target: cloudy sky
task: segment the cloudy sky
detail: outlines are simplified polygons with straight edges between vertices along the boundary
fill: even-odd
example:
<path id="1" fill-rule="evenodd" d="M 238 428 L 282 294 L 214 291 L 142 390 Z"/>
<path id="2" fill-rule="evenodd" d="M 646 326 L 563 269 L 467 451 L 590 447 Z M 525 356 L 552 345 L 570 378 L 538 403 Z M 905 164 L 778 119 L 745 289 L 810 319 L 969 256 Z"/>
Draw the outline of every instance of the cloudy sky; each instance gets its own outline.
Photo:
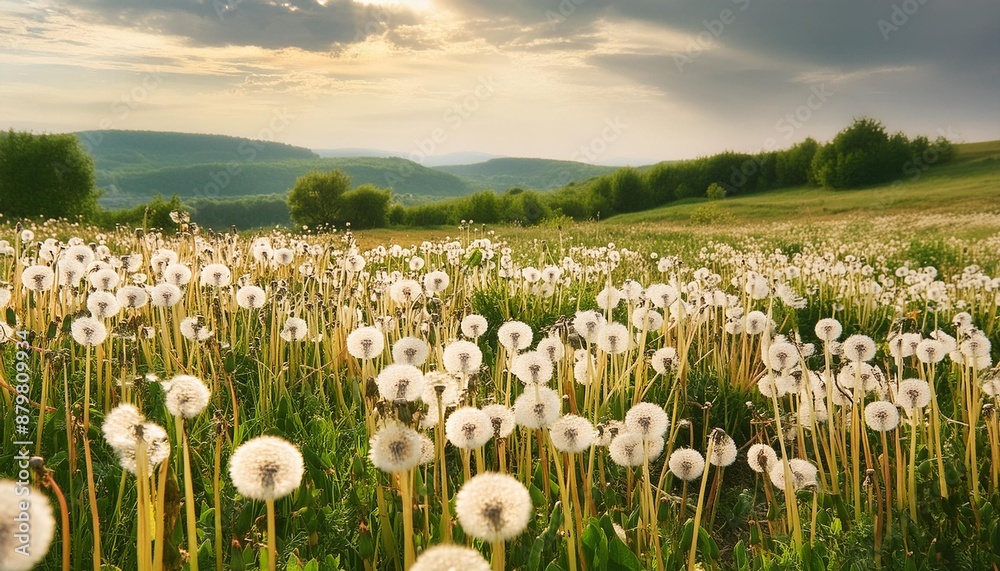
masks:
<path id="1" fill-rule="evenodd" d="M 970 141 L 1000 139 L 1000 6 L 989 0 L 0 0 L 0 127 L 50 132 L 96 129 L 143 129 L 225 134 L 268 139 L 314 148 L 364 147 L 385 149 L 414 156 L 469 151 L 603 162 L 646 162 L 693 157 L 729 149 L 746 151 L 787 146 L 807 136 L 828 139 L 857 115 L 879 117 L 890 130 Z"/>

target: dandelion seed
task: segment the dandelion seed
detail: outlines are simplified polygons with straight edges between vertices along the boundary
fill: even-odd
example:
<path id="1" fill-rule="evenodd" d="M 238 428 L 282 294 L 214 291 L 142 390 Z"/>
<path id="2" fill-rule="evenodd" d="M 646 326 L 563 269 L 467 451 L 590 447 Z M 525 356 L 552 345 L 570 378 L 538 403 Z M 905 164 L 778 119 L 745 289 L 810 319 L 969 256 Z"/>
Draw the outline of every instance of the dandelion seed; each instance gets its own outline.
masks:
<path id="1" fill-rule="evenodd" d="M 476 314 L 470 314 L 462 319 L 461 324 L 462 333 L 467 337 L 473 339 L 477 339 L 485 333 L 488 326 L 488 322 L 483 316 Z"/>
<path id="2" fill-rule="evenodd" d="M 734 463 L 737 457 L 738 451 L 734 440 L 726 432 L 719 428 L 715 428 L 710 434 L 710 437 L 713 441 L 712 454 L 709 458 L 710 463 L 715 466 L 724 467 L 728 466 Z"/>
<path id="3" fill-rule="evenodd" d="M 900 383 L 896 390 L 895 395 L 896 404 L 910 411 L 928 406 L 931 398 L 929 385 L 926 381 L 919 379 L 906 379 Z"/>
<path id="4" fill-rule="evenodd" d="M 72 336 L 78 344 L 86 346 L 93 346 L 100 345 L 107 338 L 107 330 L 104 324 L 98 320 L 91 317 L 83 317 L 73 320 L 71 327 Z"/>
<path id="5" fill-rule="evenodd" d="M 182 297 L 182 291 L 176 286 L 169 283 L 160 283 L 152 288 L 150 292 L 150 302 L 153 306 L 160 307 L 171 307 L 179 302 Z"/>
<path id="6" fill-rule="evenodd" d="M 203 316 L 191 316 L 182 320 L 179 326 L 180 331 L 185 338 L 198 342 L 204 341 L 210 338 L 213 334 L 206 325 Z"/>
<path id="7" fill-rule="evenodd" d="M 376 379 L 379 392 L 383 399 L 390 401 L 413 401 L 419 399 L 425 390 L 425 382 L 423 372 L 413 365 L 396 363 L 385 367 L 378 375 Z"/>
<path id="8" fill-rule="evenodd" d="M 698 478 L 702 475 L 705 464 L 704 458 L 700 452 L 691 448 L 678 448 L 669 457 L 668 463 L 671 473 L 676 477 L 685 481 L 692 481 Z"/>
<path id="9" fill-rule="evenodd" d="M 163 272 L 163 280 L 179 287 L 183 286 L 188 284 L 192 276 L 191 270 L 186 265 L 175 263 L 167 266 Z"/>
<path id="10" fill-rule="evenodd" d="M 486 444 L 493 435 L 494 431 L 491 417 L 483 411 L 474 407 L 463 407 L 455 410 L 448 417 L 445 424 L 445 434 L 449 441 L 456 447 L 466 449 L 475 449 Z"/>
<path id="11" fill-rule="evenodd" d="M 447 544 L 441 544 L 429 548 L 420 555 L 409 571 L 490 571 L 490 565 L 478 551 L 467 547 Z"/>
<path id="12" fill-rule="evenodd" d="M 380 356 L 385 347 L 385 337 L 377 328 L 369 326 L 357 328 L 348 335 L 346 342 L 348 352 L 357 359 L 366 360 L 370 360 Z"/>
<path id="13" fill-rule="evenodd" d="M 876 350 L 876 346 L 873 340 L 868 336 L 859 334 L 855 334 L 847 338 L 843 344 L 843 356 L 849 360 L 855 362 L 869 361 L 875 356 Z"/>
<path id="14" fill-rule="evenodd" d="M 655 306 L 662 309 L 669 308 L 673 303 L 679 299 L 679 294 L 676 288 L 670 285 L 660 283 L 656 283 L 646 287 L 645 295 L 650 301 Z"/>
<path id="15" fill-rule="evenodd" d="M 536 351 L 530 351 L 514 357 L 512 369 L 513 374 L 523 383 L 527 385 L 533 384 L 536 385 L 547 383 L 552 377 L 554 369 L 552 361 L 544 355 Z"/>
<path id="16" fill-rule="evenodd" d="M 509 540 L 521 534 L 525 529 L 531 518 L 533 508 L 530 495 L 526 487 L 516 479 L 508 475 L 493 473 L 482 473 L 464 483 L 455 497 L 455 511 L 460 523 L 467 534 L 478 539 L 492 542 Z"/>
<path id="17" fill-rule="evenodd" d="M 799 490 L 818 485 L 818 471 L 815 465 L 806 460 L 796 458 L 788 461 L 789 470 L 792 476 L 792 484 L 793 490 Z M 784 489 L 785 481 L 785 470 L 782 462 L 776 461 L 773 467 L 770 468 L 769 475 L 773 485 L 777 488 Z"/>
<path id="18" fill-rule="evenodd" d="M 623 431 L 613 438 L 608 446 L 609 454 L 613 462 L 621 466 L 638 466 L 643 464 L 644 458 L 648 461 L 655 460 L 661 453 L 665 443 L 662 438 L 654 438 L 650 440 L 644 440 L 642 436 L 633 432 Z"/>
<path id="19" fill-rule="evenodd" d="M 229 473 L 233 484 L 242 496 L 257 500 L 275 500 L 285 497 L 299 488 L 304 471 L 304 466 L 302 454 L 297 447 L 283 438 L 272 436 L 261 436 L 242 443 L 234 452 L 229 461 Z"/>
<path id="20" fill-rule="evenodd" d="M 417 366 L 421 365 L 425 362 L 429 355 L 430 350 L 427 343 L 421 339 L 414 337 L 403 337 L 394 343 L 392 349 L 392 355 L 395 363 Z"/>
<path id="21" fill-rule="evenodd" d="M 663 316 L 658 312 L 654 310 L 642 307 L 638 307 L 631 314 L 633 328 L 641 331 L 654 332 L 659 330 L 663 323 Z"/>
<path id="22" fill-rule="evenodd" d="M 214 263 L 206 265 L 201 271 L 200 276 L 200 285 L 204 287 L 215 287 L 219 288 L 229 286 L 232 278 L 230 269 L 222 264 Z"/>
<path id="23" fill-rule="evenodd" d="M 85 276 L 85 269 L 84 265 L 72 259 L 64 259 L 57 264 L 58 271 L 59 285 L 66 287 L 78 287 L 80 280 Z"/>
<path id="24" fill-rule="evenodd" d="M 668 375 L 676 369 L 678 362 L 678 357 L 676 349 L 672 347 L 663 347 L 654 352 L 651 359 L 651 363 L 654 370 L 661 375 Z"/>
<path id="25" fill-rule="evenodd" d="M 553 445 L 558 451 L 569 453 L 578 453 L 589 449 L 596 439 L 596 430 L 588 419 L 573 414 L 569 414 L 561 417 L 552 423 L 549 430 Z"/>
<path id="26" fill-rule="evenodd" d="M 663 408 L 653 403 L 641 402 L 631 407 L 626 413 L 624 422 L 626 430 L 636 433 L 646 440 L 650 440 L 663 437 L 669 425 L 669 417 Z"/>
<path id="27" fill-rule="evenodd" d="M 605 323 L 604 317 L 599 313 L 592 311 L 580 311 L 575 314 L 572 325 L 577 334 L 589 343 L 597 343 L 598 334 Z"/>
<path id="28" fill-rule="evenodd" d="M 482 352 L 477 345 L 471 342 L 462 340 L 452 341 L 446 348 L 443 353 L 443 363 L 447 371 L 456 374 L 469 374 L 477 372 L 482 364 Z"/>
<path id="29" fill-rule="evenodd" d="M 120 279 L 118 273 L 108 267 L 94 272 L 88 276 L 88 280 L 92 287 L 99 291 L 109 291 L 116 287 Z"/>
<path id="30" fill-rule="evenodd" d="M 187 419 L 191 419 L 198 415 L 207 407 L 212 392 L 201 379 L 187 375 L 178 375 L 163 383 L 166 392 L 165 405 L 170 414 Z"/>
<path id="31" fill-rule="evenodd" d="M 148 464 L 146 473 L 151 474 L 157 466 L 169 458 L 171 448 L 167 434 L 164 428 L 152 422 L 144 422 L 134 426 L 132 436 L 121 446 L 116 448 L 122 468 L 134 475 L 138 475 L 137 448 L 140 440 L 145 443 Z"/>
<path id="32" fill-rule="evenodd" d="M 493 432 L 494 438 L 505 438 L 511 434 L 516 425 L 515 415 L 513 410 L 501 404 L 491 404 L 482 408 L 481 410 L 489 416 Z"/>
<path id="33" fill-rule="evenodd" d="M 947 352 L 943 343 L 935 339 L 924 339 L 919 342 L 915 351 L 918 360 L 922 363 L 928 364 L 940 362 L 947 356 Z"/>
<path id="34" fill-rule="evenodd" d="M 589 385 L 593 379 L 592 378 L 591 373 L 594 369 L 593 358 L 588 354 L 581 359 L 577 360 L 574 366 L 574 380 L 581 385 Z"/>
<path id="35" fill-rule="evenodd" d="M 549 426 L 560 415 L 562 402 L 560 396 L 553 390 L 547 387 L 536 385 L 529 387 L 516 399 L 513 407 L 517 424 L 527 428 L 536 429 Z"/>
<path id="36" fill-rule="evenodd" d="M 114 295 L 106 291 L 95 291 L 88 296 L 87 301 L 87 307 L 93 317 L 99 320 L 107 319 L 114 316 L 119 312 L 121 307 Z"/>
<path id="37" fill-rule="evenodd" d="M 253 285 L 247 285 L 237 289 L 236 298 L 237 304 L 244 309 L 257 309 L 261 308 L 266 304 L 267 298 L 265 291 L 261 288 Z"/>
<path id="38" fill-rule="evenodd" d="M 629 349 L 630 339 L 628 329 L 623 325 L 619 323 L 611 322 L 602 327 L 597 337 L 597 344 L 600 349 L 610 354 L 619 354 L 624 352 Z"/>
<path id="39" fill-rule="evenodd" d="M 309 332 L 308 325 L 303 319 L 295 317 L 289 317 L 284 323 L 282 329 L 279 334 L 281 338 L 287 342 L 296 342 L 304 340 Z"/>
<path id="40" fill-rule="evenodd" d="M 407 470 L 419 464 L 423 455 L 423 442 L 418 432 L 395 421 L 388 423 L 375 434 L 370 441 L 369 458 L 375 467 L 386 472 L 399 472 Z"/>
<path id="41" fill-rule="evenodd" d="M 791 343 L 786 341 L 780 341 L 771 344 L 768 349 L 766 363 L 770 368 L 776 371 L 785 371 L 799 364 L 799 353 L 795 346 Z"/>
<path id="42" fill-rule="evenodd" d="M 21 275 L 21 281 L 25 288 L 34 292 L 42 292 L 51 289 L 55 280 L 54 272 L 48 266 L 38 265 L 33 265 L 24 269 Z"/>
<path id="43" fill-rule="evenodd" d="M 509 352 L 519 352 L 531 346 L 533 334 L 530 326 L 525 323 L 518 321 L 509 321 L 500 326 L 498 333 L 498 340 Z"/>
<path id="44" fill-rule="evenodd" d="M 777 461 L 777 455 L 772 447 L 759 443 L 751 446 L 747 454 L 747 461 L 750 468 L 756 472 L 761 473 L 769 473 L 772 467 L 774 467 Z"/>
<path id="45" fill-rule="evenodd" d="M 621 292 L 612 286 L 608 286 L 596 295 L 596 302 L 599 308 L 606 311 L 616 308 L 620 303 L 622 296 Z"/>
<path id="46" fill-rule="evenodd" d="M 430 272 L 423 277 L 423 281 L 424 289 L 430 294 L 435 294 L 443 291 L 449 287 L 450 279 L 446 272 L 438 270 L 436 271 Z"/>
<path id="47" fill-rule="evenodd" d="M 895 404 L 885 401 L 875 401 L 868 404 L 864 410 L 864 414 L 866 423 L 870 429 L 880 432 L 885 432 L 895 429 L 899 423 L 899 414 Z"/>
<path id="48" fill-rule="evenodd" d="M 409 279 L 401 279 L 391 284 L 389 290 L 389 296 L 396 304 L 409 304 L 418 300 L 422 294 L 422 289 L 420 285 L 417 281 Z"/>
<path id="49" fill-rule="evenodd" d="M 551 363 L 556 363 L 562 360 L 565 355 L 565 345 L 559 337 L 555 336 L 548 336 L 539 341 L 536 351 L 548 358 Z"/>
<path id="50" fill-rule="evenodd" d="M 116 298 L 122 307 L 132 309 L 137 309 L 143 307 L 148 301 L 149 297 L 145 290 L 141 287 L 133 285 L 128 285 L 119 289 L 116 293 Z"/>
<path id="51" fill-rule="evenodd" d="M 48 551 L 55 532 L 55 521 L 51 504 L 47 497 L 41 491 L 24 496 L 29 489 L 24 484 L 5 479 L 0 479 L 0 569 L 7 571 L 28 571 L 44 559 Z M 30 532 L 25 532 L 25 527 L 30 527 Z"/>
<path id="52" fill-rule="evenodd" d="M 749 335 L 754 336 L 762 334 L 767 327 L 769 321 L 767 317 L 763 312 L 757 311 L 751 311 L 745 316 L 743 327 L 745 332 Z"/>

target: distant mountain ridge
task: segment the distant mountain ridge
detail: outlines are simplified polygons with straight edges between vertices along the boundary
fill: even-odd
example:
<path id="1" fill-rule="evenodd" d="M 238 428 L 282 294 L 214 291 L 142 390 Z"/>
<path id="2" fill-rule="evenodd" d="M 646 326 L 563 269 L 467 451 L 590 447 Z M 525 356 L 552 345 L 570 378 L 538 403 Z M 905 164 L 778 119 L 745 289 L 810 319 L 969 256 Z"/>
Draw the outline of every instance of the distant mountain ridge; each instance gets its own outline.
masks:
<path id="1" fill-rule="evenodd" d="M 545 159 L 504 157 L 492 159 L 478 164 L 434 167 L 436 170 L 462 177 L 481 189 L 492 189 L 500 191 L 515 187 L 539 190 L 549 190 L 559 188 L 571 182 L 584 180 L 615 171 L 618 167 L 594 165 L 580 162 Z"/>

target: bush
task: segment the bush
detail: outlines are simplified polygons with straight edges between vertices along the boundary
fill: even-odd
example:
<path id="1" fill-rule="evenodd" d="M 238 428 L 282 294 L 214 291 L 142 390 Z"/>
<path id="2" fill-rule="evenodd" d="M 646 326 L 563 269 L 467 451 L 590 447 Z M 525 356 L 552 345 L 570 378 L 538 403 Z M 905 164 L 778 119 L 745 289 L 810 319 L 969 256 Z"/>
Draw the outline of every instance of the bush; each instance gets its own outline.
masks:
<path id="1" fill-rule="evenodd" d="M 716 183 L 713 183 L 707 188 L 706 195 L 710 200 L 720 200 L 726 197 L 727 193 L 725 188 Z"/>
<path id="2" fill-rule="evenodd" d="M 704 204 L 695 208 L 690 217 L 691 222 L 695 224 L 702 225 L 722 224 L 731 222 L 734 218 L 731 212 L 722 208 L 717 203 L 713 202 L 712 203 Z"/>

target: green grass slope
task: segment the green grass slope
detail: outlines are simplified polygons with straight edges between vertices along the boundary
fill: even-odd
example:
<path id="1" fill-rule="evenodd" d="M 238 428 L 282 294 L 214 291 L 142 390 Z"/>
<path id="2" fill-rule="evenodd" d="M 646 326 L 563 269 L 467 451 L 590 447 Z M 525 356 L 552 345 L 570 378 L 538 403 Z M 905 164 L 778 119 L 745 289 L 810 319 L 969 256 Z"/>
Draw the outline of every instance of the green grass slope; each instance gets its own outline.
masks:
<path id="1" fill-rule="evenodd" d="M 600 166 L 571 161 L 525 158 L 497 158 L 480 163 L 468 165 L 459 165 L 435 167 L 438 171 L 452 174 L 464 178 L 478 189 L 492 189 L 499 192 L 514 187 L 539 190 L 547 190 L 559 188 L 570 182 L 582 180 L 616 171 L 617 167 Z"/>
<path id="2" fill-rule="evenodd" d="M 609 223 L 630 225 L 662 222 L 683 223 L 695 221 L 707 224 L 727 225 L 796 220 L 803 221 L 830 218 L 845 214 L 877 213 L 882 214 L 901 213 L 907 211 L 969 213 L 1000 210 L 1000 141 L 956 144 L 956 156 L 950 163 L 936 164 L 932 161 L 914 163 L 904 170 L 893 183 L 856 190 L 841 191 L 809 186 L 788 188 L 729 198 L 713 202 L 706 199 L 688 199 L 650 210 L 616 216 L 608 219 Z"/>
<path id="3" fill-rule="evenodd" d="M 468 194 L 475 189 L 454 175 L 433 170 L 408 160 L 396 158 L 340 158 L 338 159 L 286 160 L 269 162 L 248 160 L 173 166 L 151 169 L 127 168 L 98 172 L 98 185 L 105 191 L 101 201 L 104 206 L 111 208 L 127 207 L 143 202 L 158 193 L 164 196 L 179 195 L 182 199 L 193 198 L 228 199 L 285 192 L 293 186 L 297 178 L 312 170 L 328 171 L 339 168 L 350 176 L 354 185 L 368 184 L 391 188 L 396 196 L 405 203 L 416 203 Z"/>

